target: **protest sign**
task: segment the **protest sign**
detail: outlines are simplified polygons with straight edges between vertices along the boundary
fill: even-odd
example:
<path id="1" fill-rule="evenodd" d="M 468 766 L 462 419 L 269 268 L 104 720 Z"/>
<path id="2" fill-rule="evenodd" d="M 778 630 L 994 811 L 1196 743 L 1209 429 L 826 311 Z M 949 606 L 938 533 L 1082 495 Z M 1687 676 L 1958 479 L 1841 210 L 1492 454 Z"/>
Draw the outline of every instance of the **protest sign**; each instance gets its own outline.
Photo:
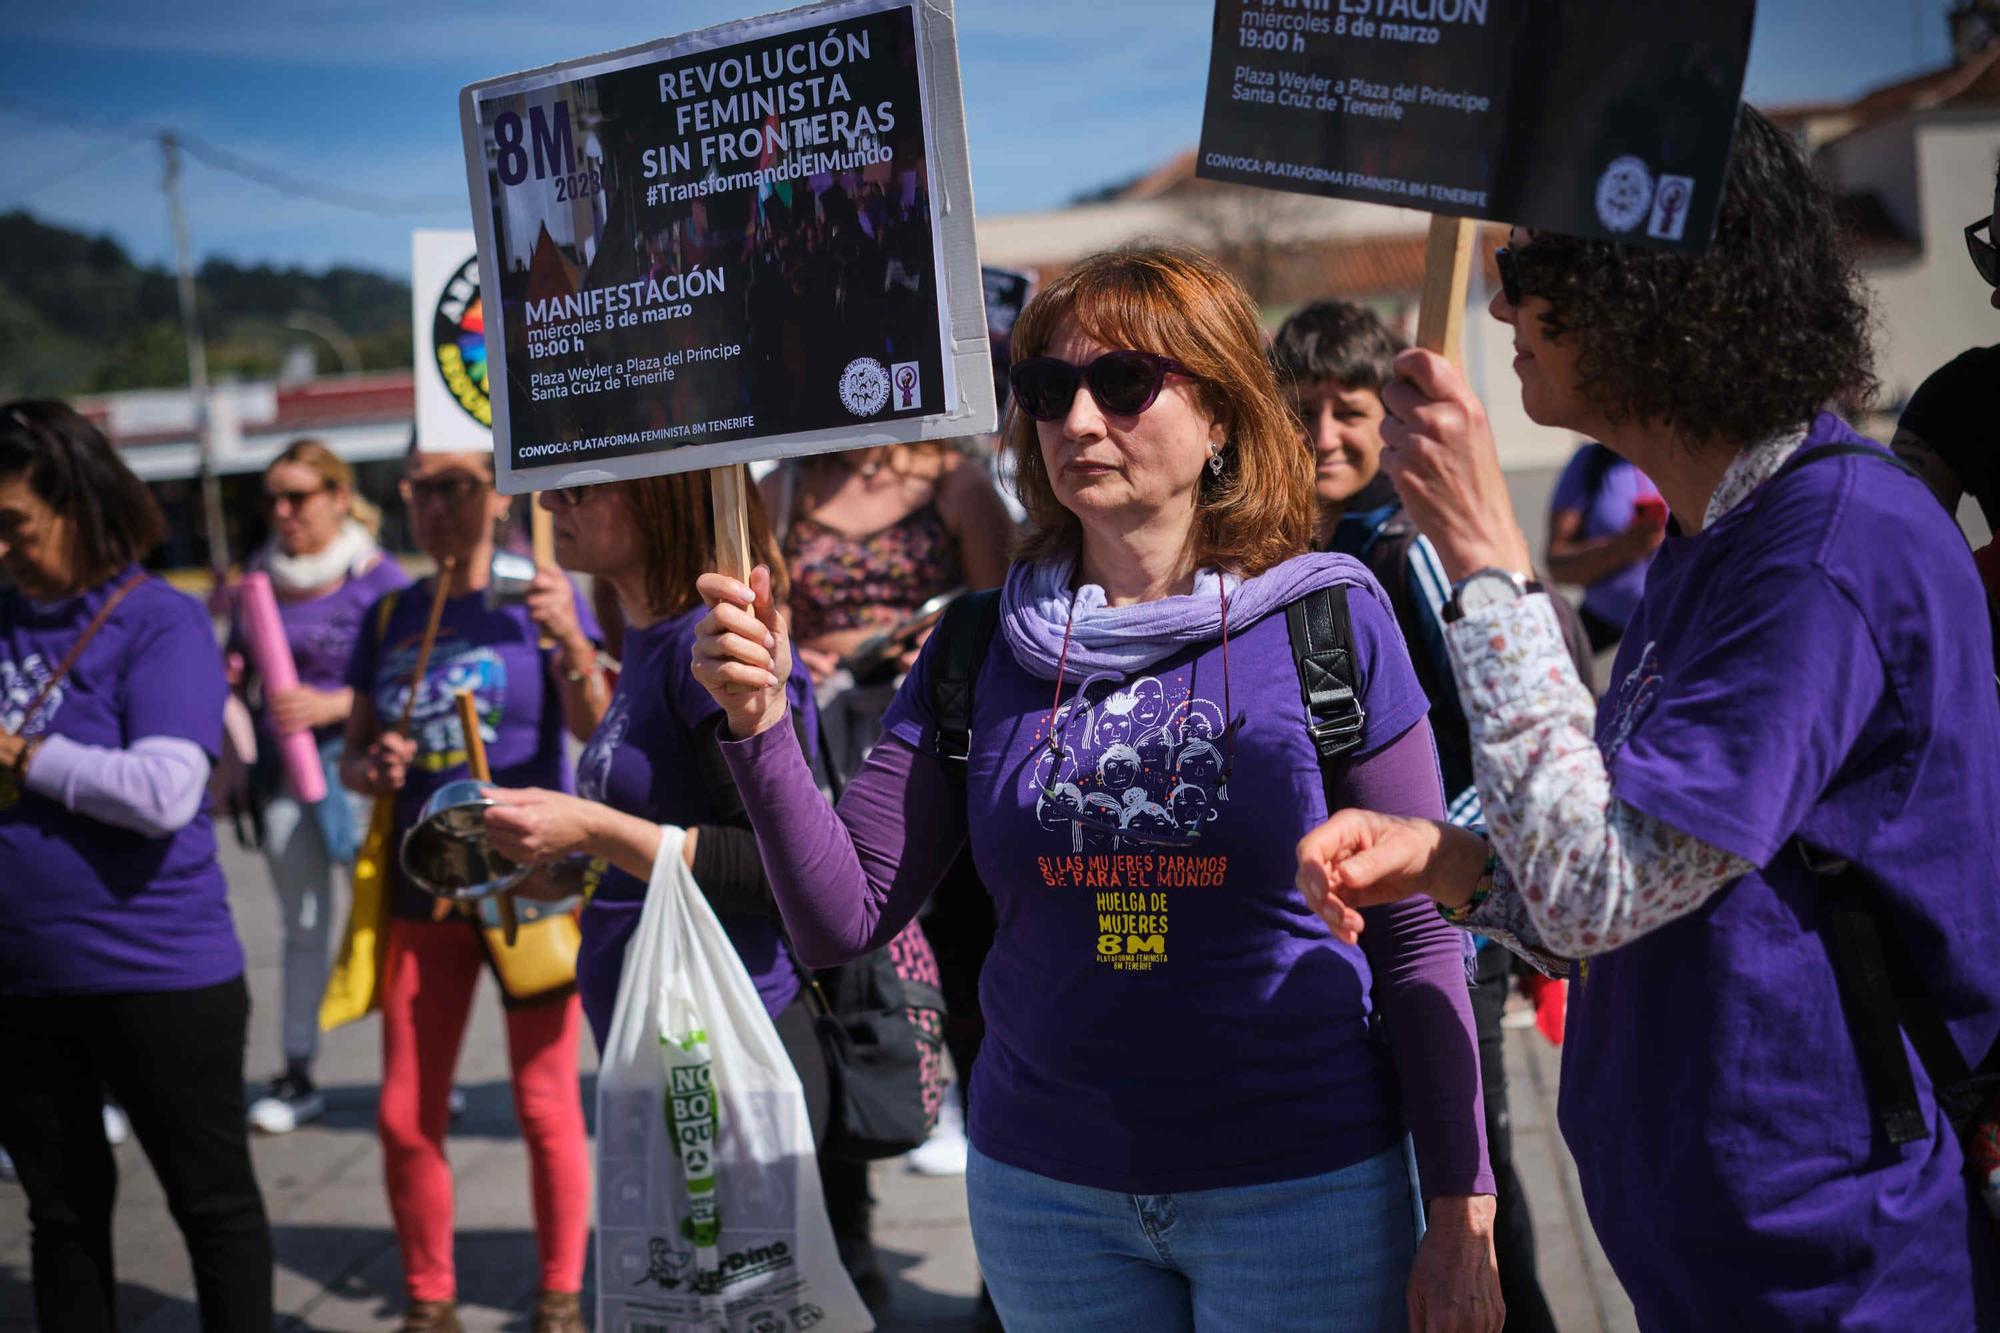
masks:
<path id="1" fill-rule="evenodd" d="M 1560 0 L 1217 0 L 1198 175 L 1222 181 L 1361 200 L 1630 243 L 1704 250 L 1713 236 L 1749 50 L 1755 0 L 1669 0 L 1645 4 L 1565 3 Z"/>
<path id="2" fill-rule="evenodd" d="M 1011 363 L 1011 329 L 1033 292 L 1035 277 L 1034 272 L 987 266 L 982 268 L 984 297 L 997 403 L 1004 404 L 1007 392 L 1008 374 Z"/>
<path id="3" fill-rule="evenodd" d="M 441 452 L 482 452 L 492 450 L 491 410 L 483 310 L 474 232 L 467 230 L 418 230 L 412 233 L 413 343 L 417 440 L 423 450 Z"/>
<path id="4" fill-rule="evenodd" d="M 486 303 L 498 484 L 507 493 L 991 430 L 994 414 L 950 3 L 939 0 L 839 0 L 471 85 L 461 92 L 461 119 Z"/>

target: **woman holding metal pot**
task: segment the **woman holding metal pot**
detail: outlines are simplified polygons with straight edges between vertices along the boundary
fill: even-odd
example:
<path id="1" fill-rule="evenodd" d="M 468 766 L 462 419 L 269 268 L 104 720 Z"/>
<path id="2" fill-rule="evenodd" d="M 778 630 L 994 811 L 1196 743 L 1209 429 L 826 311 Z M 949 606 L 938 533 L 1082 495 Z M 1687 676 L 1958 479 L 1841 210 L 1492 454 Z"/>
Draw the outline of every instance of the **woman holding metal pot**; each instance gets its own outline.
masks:
<path id="1" fill-rule="evenodd" d="M 1579 685 L 1513 514 L 1483 407 L 1447 361 L 1405 352 L 1386 391 L 1385 466 L 1457 587 L 1446 620 L 1489 837 L 1356 804 L 1301 841 L 1300 886 L 1337 931 L 1358 929 L 1357 908 L 1428 898 L 1456 925 L 1509 942 L 1545 968 L 1573 973 L 1558 1117 L 1597 1233 L 1645 1328 L 2000 1328 L 2000 1286 L 1990 1222 L 1968 1188 L 1943 1060 L 1978 1066 L 2000 1033 L 2000 724 L 1985 598 L 1964 538 L 1922 485 L 1822 406 L 1871 386 L 1868 311 L 1828 197 L 1787 133 L 1743 107 L 1712 249 L 1700 255 L 1515 230 L 1491 313 L 1513 329 L 1523 403 L 1531 419 L 1598 438 L 1653 478 L 1680 524 L 1655 557 L 1601 703 Z"/>
<path id="2" fill-rule="evenodd" d="M 714 560 L 709 476 L 699 472 L 545 492 L 537 501 L 552 511 L 556 559 L 565 569 L 604 580 L 615 592 L 625 627 L 617 686 L 580 759 L 575 795 L 539 787 L 497 789 L 485 823 L 494 850 L 521 864 L 542 865 L 576 855 L 590 856 L 577 979 L 585 1013 L 600 1047 L 608 1034 L 627 942 L 636 926 L 659 845 L 661 823 L 687 828 L 683 854 L 729 936 L 805 1080 L 816 1125 L 824 1114 L 825 1073 L 811 1021 L 795 1001 L 801 987 L 738 797 L 715 747 L 722 714 L 687 672 L 693 625 L 704 611 L 693 582 Z M 807 747 L 817 745 L 809 677 L 800 666 L 789 685 Z M 760 505 L 753 498 L 748 526 L 761 559 L 776 553 Z"/>
<path id="3" fill-rule="evenodd" d="M 376 603 L 364 617 L 346 677 L 355 694 L 340 772 L 349 789 L 394 801 L 394 846 L 439 786 L 468 776 L 468 747 L 453 701 L 458 691 L 470 690 L 496 782 L 563 789 L 570 783 L 562 732 L 585 738 L 599 721 L 607 692 L 591 620 L 559 570 L 540 570 L 523 605 L 491 606 L 486 595 L 496 531 L 511 503 L 494 489 L 490 454 L 427 453 L 411 448 L 400 485 L 417 547 L 439 564 L 442 573 Z M 389 1196 L 405 1270 L 408 1330 L 456 1330 L 452 1179 L 443 1149 L 453 1068 L 485 955 L 477 923 L 455 915 L 438 920 L 434 900 L 409 880 L 393 855 L 388 871 L 390 927 L 381 992 L 383 1067 L 379 1122 Z M 506 1016 L 515 1108 L 529 1152 L 541 1277 L 534 1324 L 538 1333 L 571 1333 L 583 1327 L 578 1301 L 588 1229 L 589 1165 L 577 1072 L 579 1005 L 572 987 L 526 1004 L 507 1001 Z M 431 653 L 409 699 L 435 599 L 444 598 Z M 392 728 L 408 709 L 408 735 Z"/>

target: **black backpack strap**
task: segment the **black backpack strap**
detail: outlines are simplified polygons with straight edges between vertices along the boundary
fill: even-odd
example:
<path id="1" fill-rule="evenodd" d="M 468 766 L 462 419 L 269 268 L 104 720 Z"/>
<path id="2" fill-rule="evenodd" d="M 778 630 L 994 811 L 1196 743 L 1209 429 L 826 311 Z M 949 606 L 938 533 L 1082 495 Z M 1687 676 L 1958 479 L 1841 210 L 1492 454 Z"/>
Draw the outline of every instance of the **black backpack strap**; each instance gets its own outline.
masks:
<path id="1" fill-rule="evenodd" d="M 1924 479 L 1911 466 L 1889 451 L 1875 446 L 1847 443 L 1835 443 L 1796 451 L 1770 479 L 1776 481 L 1811 463 L 1832 458 L 1866 456 L 1887 464 L 1920 481 Z"/>
<path id="2" fill-rule="evenodd" d="M 1289 636 L 1311 736 L 1331 805 L 1338 760 L 1361 743 L 1366 716 L 1361 700 L 1362 682 L 1353 647 L 1347 585 L 1338 584 L 1312 591 L 1288 604 L 1286 613 Z"/>
<path id="3" fill-rule="evenodd" d="M 935 630 L 931 661 L 931 701 L 935 724 L 935 753 L 949 778 L 963 785 L 969 751 L 974 684 L 999 623 L 1000 593 L 998 588 L 962 594 L 944 612 Z"/>
<path id="4" fill-rule="evenodd" d="M 1829 949 L 1849 1029 L 1876 1119 L 1890 1143 L 1900 1145 L 1928 1138 L 1932 1129 L 1919 1104 L 1902 1039 L 1905 1033 L 1933 1084 L 1934 1095 L 1955 1124 L 1972 1107 L 1960 1104 L 1959 1090 L 1974 1077 L 1921 978 L 1897 945 L 1892 926 L 1877 908 L 1877 896 L 1864 873 L 1850 863 L 1817 857 L 1803 842 L 1794 842 L 1803 862 L 1823 880 Z M 1989 1054 L 1980 1073 L 1989 1075 L 1996 1057 Z"/>

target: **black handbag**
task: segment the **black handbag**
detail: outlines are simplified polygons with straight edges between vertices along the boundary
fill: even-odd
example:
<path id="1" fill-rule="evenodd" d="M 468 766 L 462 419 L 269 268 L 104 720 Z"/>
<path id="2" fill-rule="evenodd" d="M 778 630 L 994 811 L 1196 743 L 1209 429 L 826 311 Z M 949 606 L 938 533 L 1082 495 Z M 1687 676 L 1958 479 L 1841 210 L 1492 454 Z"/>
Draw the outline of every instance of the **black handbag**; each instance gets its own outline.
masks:
<path id="1" fill-rule="evenodd" d="M 831 1107 L 827 1131 L 818 1151 L 824 1157 L 867 1162 L 904 1154 L 922 1143 L 934 1127 L 943 1095 L 944 999 L 935 981 L 935 964 L 915 921 L 891 944 L 838 967 L 805 975 L 806 999 L 827 1064 Z"/>

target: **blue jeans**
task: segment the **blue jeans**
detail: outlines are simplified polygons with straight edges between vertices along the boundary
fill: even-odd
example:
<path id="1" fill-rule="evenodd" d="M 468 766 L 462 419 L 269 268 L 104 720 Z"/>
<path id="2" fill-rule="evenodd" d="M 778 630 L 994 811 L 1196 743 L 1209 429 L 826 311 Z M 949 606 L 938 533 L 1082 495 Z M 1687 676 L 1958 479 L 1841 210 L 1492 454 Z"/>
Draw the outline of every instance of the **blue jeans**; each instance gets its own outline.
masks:
<path id="1" fill-rule="evenodd" d="M 981 1271 L 1008 1333 L 1063 1333 L 1095 1329 L 1263 1333 L 1293 1329 L 1324 1329 L 1352 1333 L 1400 1333 L 1407 1328 L 1405 1288 L 1422 1225 L 1405 1146 L 1400 1145 L 1333 1173 L 1270 1184 L 1139 1196 L 1069 1184 L 1003 1164 L 972 1149 L 967 1172 L 970 1219 Z"/>

